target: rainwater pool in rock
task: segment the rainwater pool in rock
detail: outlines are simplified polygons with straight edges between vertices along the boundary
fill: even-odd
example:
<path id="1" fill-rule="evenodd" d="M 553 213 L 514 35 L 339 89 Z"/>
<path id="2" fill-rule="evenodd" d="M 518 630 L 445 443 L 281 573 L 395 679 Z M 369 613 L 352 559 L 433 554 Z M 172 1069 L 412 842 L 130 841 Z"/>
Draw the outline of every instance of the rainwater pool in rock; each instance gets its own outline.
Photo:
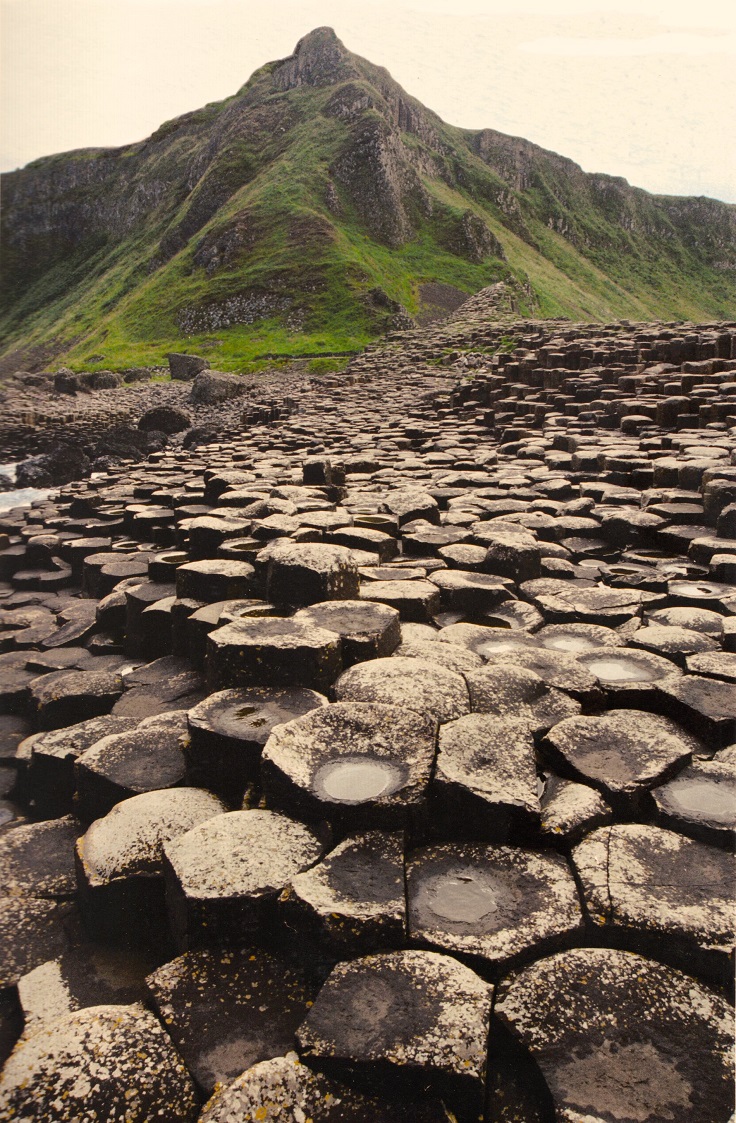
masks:
<path id="1" fill-rule="evenodd" d="M 357 804 L 392 794 L 400 787 L 404 780 L 403 771 L 390 762 L 366 756 L 346 756 L 328 762 L 320 767 L 314 778 L 314 787 L 321 797 L 342 803 Z"/>

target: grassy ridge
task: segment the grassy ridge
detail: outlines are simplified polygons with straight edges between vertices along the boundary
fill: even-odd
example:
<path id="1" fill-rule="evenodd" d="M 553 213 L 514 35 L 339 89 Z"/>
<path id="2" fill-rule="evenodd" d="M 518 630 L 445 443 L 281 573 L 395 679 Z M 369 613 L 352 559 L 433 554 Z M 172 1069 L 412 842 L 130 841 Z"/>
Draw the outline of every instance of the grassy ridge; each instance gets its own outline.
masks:
<path id="1" fill-rule="evenodd" d="M 420 311 L 422 284 L 440 281 L 468 294 L 502 279 L 516 290 L 519 312 L 579 319 L 726 319 L 736 317 L 736 208 L 706 200 L 672 200 L 649 195 L 610 177 L 587 175 L 571 162 L 516 139 L 450 127 L 405 94 L 386 73 L 343 50 L 340 81 L 321 71 L 324 37 L 301 47 L 307 80 L 284 90 L 276 80 L 282 63 L 262 67 L 235 96 L 163 125 L 148 141 L 119 150 L 90 150 L 48 158 L 4 177 L 2 346 L 6 350 L 53 346 L 60 360 L 83 369 L 161 363 L 170 349 L 202 350 L 218 367 L 234 368 L 266 352 L 311 354 L 357 348 L 391 326 L 399 309 L 412 316 Z M 403 215 L 402 237 L 386 237 L 382 223 Z M 310 84 L 310 65 L 319 76 Z"/>

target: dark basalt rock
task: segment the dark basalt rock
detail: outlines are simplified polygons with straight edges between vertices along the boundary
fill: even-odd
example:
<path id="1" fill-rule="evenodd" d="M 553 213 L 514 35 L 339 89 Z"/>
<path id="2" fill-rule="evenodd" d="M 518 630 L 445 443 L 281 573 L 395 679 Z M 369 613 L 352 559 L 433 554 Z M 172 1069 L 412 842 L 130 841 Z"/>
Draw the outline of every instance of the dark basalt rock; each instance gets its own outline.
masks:
<path id="1" fill-rule="evenodd" d="M 412 943 L 432 947 L 479 963 L 496 977 L 526 960 L 541 956 L 580 939 L 583 927 L 583 916 L 574 879 L 565 859 L 559 855 L 538 853 L 514 847 L 488 846 L 467 843 L 432 846 L 413 852 L 407 864 L 408 935 Z"/>
<path id="2" fill-rule="evenodd" d="M 17 466 L 15 488 L 46 488 L 68 483 L 73 480 L 81 479 L 90 473 L 90 460 L 82 450 L 72 445 L 59 444 L 49 452 L 21 463 Z"/>
<path id="3" fill-rule="evenodd" d="M 40 1123 L 53 1118 L 60 1123 L 77 1123 L 80 1119 L 115 1118 L 134 1111 L 141 1118 L 165 1116 L 186 1123 L 195 1123 L 197 1112 L 195 1089 L 184 1065 L 156 1018 L 141 1006 L 96 1006 L 66 1015 L 46 1025 L 26 1041 L 21 1041 L 7 1062 L 0 1083 L 0 1112 L 7 1118 L 22 1118 Z"/>
<path id="4" fill-rule="evenodd" d="M 320 953 L 337 957 L 402 945 L 406 938 L 403 841 L 400 834 L 371 831 L 361 835 L 350 835 L 313 868 L 295 876 L 280 897 L 280 910 L 287 928 L 295 934 L 295 942 L 301 955 L 305 954 L 304 940 L 312 940 Z"/>
<path id="5" fill-rule="evenodd" d="M 690 978 L 637 955 L 619 951 L 586 948 L 563 952 L 526 967 L 518 976 L 501 983 L 493 1014 L 521 1041 L 542 1073 L 548 1089 L 549 1107 L 559 1119 L 631 1119 L 652 1123 L 668 1118 L 696 1123 L 728 1123 L 733 1108 L 733 1078 L 729 1059 L 732 1018 L 726 1002 Z M 494 1026 L 491 1036 L 491 1052 L 502 1039 Z"/>
<path id="6" fill-rule="evenodd" d="M 402 706 L 350 701 L 322 707 L 272 730 L 262 757 L 262 781 L 269 802 L 315 820 L 327 819 L 346 826 L 377 827 L 405 826 L 423 813 L 435 750 L 436 721 L 430 716 Z"/>
<path id="7" fill-rule="evenodd" d="M 283 1055 L 294 1048 L 294 1035 L 318 989 L 289 964 L 257 947 L 224 951 L 203 950 L 187 953 L 157 969 L 146 981 L 155 1008 L 173 1042 L 203 1093 L 208 1096 L 256 1064 Z"/>
<path id="8" fill-rule="evenodd" d="M 210 942 L 236 942 L 246 935 L 266 934 L 273 919 L 276 898 L 292 877 L 318 860 L 324 849 L 324 843 L 311 828 L 284 815 L 264 810 L 244 810 L 217 816 L 164 843 L 167 903 L 171 928 L 178 947 L 184 949 Z"/>
<path id="9" fill-rule="evenodd" d="M 400 951 L 379 954 L 337 965 L 331 973 L 297 1035 L 301 1054 L 315 1067 L 334 1073 L 355 1074 L 374 1084 L 380 1078 L 382 1085 L 418 1089 L 453 1090 L 461 1096 L 479 1097 L 486 1069 L 486 1047 L 493 988 L 455 959 L 429 951 Z"/>
<path id="10" fill-rule="evenodd" d="M 253 687 L 220 691 L 211 695 L 189 711 L 187 715 L 189 738 L 184 747 L 188 778 L 191 783 L 206 786 L 235 806 L 241 801 L 247 784 L 257 780 L 261 753 L 274 727 L 328 703 L 323 695 L 305 688 L 281 689 Z"/>
<path id="11" fill-rule="evenodd" d="M 226 1123 L 233 1118 L 272 1120 L 283 1114 L 285 1118 L 318 1120 L 322 1123 L 386 1123 L 451 1123 L 451 1116 L 439 1100 L 424 1097 L 420 1099 L 386 1100 L 330 1079 L 300 1063 L 295 1053 L 253 1065 L 227 1087 L 218 1089 L 201 1114 L 199 1123 Z"/>

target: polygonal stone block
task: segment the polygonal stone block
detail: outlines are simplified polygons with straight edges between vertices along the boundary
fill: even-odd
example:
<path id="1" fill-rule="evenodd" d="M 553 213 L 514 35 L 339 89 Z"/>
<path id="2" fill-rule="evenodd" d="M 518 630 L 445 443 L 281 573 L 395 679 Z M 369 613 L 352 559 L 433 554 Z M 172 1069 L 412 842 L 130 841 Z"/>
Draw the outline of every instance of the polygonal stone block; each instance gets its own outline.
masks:
<path id="1" fill-rule="evenodd" d="M 611 804 L 627 807 L 638 805 L 648 789 L 662 783 L 689 762 L 698 744 L 686 731 L 667 718 L 636 710 L 609 710 L 600 716 L 582 716 L 565 719 L 551 729 L 543 742 L 543 749 L 553 765 L 574 778 L 597 788 Z"/>
<path id="2" fill-rule="evenodd" d="M 436 722 L 431 718 L 396 705 L 345 702 L 323 707 L 273 730 L 264 750 L 262 761 L 262 781 L 268 801 L 310 819 L 325 819 L 360 828 L 404 826 L 423 811 L 435 752 Z"/>
<path id="3" fill-rule="evenodd" d="M 83 1120 L 127 1118 L 140 1119 L 166 1118 L 195 1123 L 198 1109 L 194 1086 L 181 1059 L 155 1017 L 140 1006 L 97 1006 L 66 1015 L 49 1023 L 27 1040 L 20 1042 L 7 1062 L 0 1081 L 0 1117 L 38 1123 L 79 1123 Z"/>
<path id="4" fill-rule="evenodd" d="M 181 786 L 185 778 L 185 762 L 181 743 L 187 729 L 186 712 L 175 711 L 145 719 L 132 730 L 104 737 L 78 756 L 74 765 L 76 785 L 76 812 L 83 820 L 90 821 L 104 816 L 120 801 L 145 792 Z"/>
<path id="5" fill-rule="evenodd" d="M 629 823 L 603 827 L 591 833 L 573 850 L 573 861 L 592 922 L 604 932 L 633 950 L 655 955 L 690 972 L 726 982 L 734 949 L 734 923 L 736 898 L 733 855 L 655 826 Z"/>
<path id="6" fill-rule="evenodd" d="M 297 1034 L 302 1054 L 313 1066 L 360 1073 L 374 1081 L 379 1076 L 400 1086 L 445 1089 L 477 1096 L 482 1087 L 486 1068 L 486 1047 L 493 988 L 457 960 L 433 952 L 413 950 L 384 953 L 336 965 Z"/>
<path id="7" fill-rule="evenodd" d="M 527 959 L 539 957 L 578 939 L 583 932 L 583 915 L 574 879 L 565 858 L 560 855 L 499 846 L 465 844 L 436 845 L 415 851 L 407 861 L 408 932 L 412 942 L 479 960 L 497 976 Z"/>
<path id="8" fill-rule="evenodd" d="M 232 1120 L 261 1120 L 265 1123 L 275 1123 L 277 1119 L 314 1120 L 323 1123 L 345 1123 L 349 1120 L 359 1123 L 452 1123 L 452 1116 L 438 1099 L 387 1099 L 363 1092 L 332 1080 L 300 1063 L 295 1053 L 253 1065 L 227 1087 L 218 1089 L 201 1114 L 199 1123 L 228 1123 Z"/>
<path id="9" fill-rule="evenodd" d="M 547 1084 L 547 1106 L 561 1122 L 613 1119 L 657 1123 L 665 1119 L 694 1123 L 727 1123 L 733 1110 L 732 1039 L 732 1014 L 724 1000 L 686 976 L 640 956 L 615 950 L 584 948 L 563 952 L 531 965 L 499 986 L 494 1014 L 528 1050 Z M 491 1055 L 500 1045 L 501 1035 L 494 1030 L 491 1035 Z"/>
<path id="10" fill-rule="evenodd" d="M 154 971 L 146 981 L 156 1009 L 175 1045 L 204 1095 L 211 1095 L 216 1086 L 226 1085 L 252 1065 L 283 1054 L 294 1048 L 294 1036 L 317 989 L 285 961 L 259 948 L 188 952 Z"/>
<path id="11" fill-rule="evenodd" d="M 405 939 L 405 905 L 403 840 L 400 834 L 372 831 L 362 835 L 352 835 L 343 841 L 320 862 L 309 870 L 295 876 L 280 898 L 280 909 L 287 927 L 296 934 L 298 949 L 303 952 L 303 940 L 310 938 L 337 956 L 402 945 Z"/>
<path id="12" fill-rule="evenodd" d="M 490 838 L 499 841 L 533 832 L 539 825 L 540 812 L 533 738 L 527 723 L 522 720 L 479 714 L 469 714 L 442 726 L 439 735 L 439 751 L 431 789 L 432 801 L 432 824 L 434 832 L 462 838 Z"/>
<path id="13" fill-rule="evenodd" d="M 293 618 L 296 623 L 304 623 L 311 626 L 337 632 L 342 642 L 343 666 L 347 667 L 367 659 L 389 656 L 401 642 L 399 615 L 397 610 L 387 605 L 357 600 L 341 600 L 315 604 L 298 611 Z"/>
<path id="14" fill-rule="evenodd" d="M 230 812 L 201 823 L 164 844 L 168 912 L 173 933 L 178 946 L 183 949 L 211 942 L 239 940 L 246 934 L 266 930 L 273 921 L 275 901 L 283 888 L 297 873 L 315 863 L 324 851 L 324 842 L 306 825 L 271 811 L 249 810 Z"/>
<path id="15" fill-rule="evenodd" d="M 189 737 L 184 749 L 190 783 L 213 790 L 235 806 L 241 801 L 247 784 L 257 778 L 262 750 L 274 726 L 287 722 L 327 703 L 325 696 L 307 688 L 270 689 L 263 686 L 220 691 L 211 695 L 188 712 Z"/>
<path id="16" fill-rule="evenodd" d="M 342 666 L 341 640 L 337 633 L 289 619 L 266 619 L 242 619 L 218 628 L 208 635 L 206 662 L 208 680 L 214 688 L 227 686 L 306 687 L 319 690 L 328 687 L 338 675 Z"/>
<path id="17" fill-rule="evenodd" d="M 467 687 L 462 676 L 436 663 L 420 659 L 394 657 L 378 659 L 352 667 L 339 678 L 335 685 L 335 695 L 340 702 L 375 702 L 390 705 L 400 698 L 403 706 L 444 723 L 470 711 L 470 705 Z"/>
<path id="18" fill-rule="evenodd" d="M 162 868 L 164 842 L 188 831 L 198 823 L 224 812 L 226 807 L 213 794 L 199 789 L 183 788 L 144 793 L 117 804 L 104 818 L 96 820 L 77 843 L 77 874 L 80 904 L 86 923 L 96 937 L 124 943 L 138 943 L 146 936 L 154 938 L 165 932 Z"/>

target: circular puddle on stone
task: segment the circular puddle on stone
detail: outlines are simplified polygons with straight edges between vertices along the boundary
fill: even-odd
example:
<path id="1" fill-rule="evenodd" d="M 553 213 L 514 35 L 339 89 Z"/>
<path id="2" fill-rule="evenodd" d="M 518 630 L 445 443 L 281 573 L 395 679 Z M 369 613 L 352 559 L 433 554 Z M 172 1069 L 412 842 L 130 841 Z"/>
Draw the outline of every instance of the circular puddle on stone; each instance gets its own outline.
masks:
<path id="1" fill-rule="evenodd" d="M 669 593 L 678 596 L 687 596 L 695 598 L 707 598 L 722 595 L 723 589 L 722 585 L 713 584 L 703 581 L 671 581 L 669 584 Z"/>
<path id="2" fill-rule="evenodd" d="M 608 656 L 586 660 L 584 664 L 586 668 L 604 682 L 645 682 L 653 680 L 659 676 L 649 668 L 633 659 L 622 657 Z"/>
<path id="3" fill-rule="evenodd" d="M 497 913 L 499 908 L 498 888 L 491 879 L 476 870 L 469 868 L 445 872 L 422 880 L 416 891 L 413 904 L 418 919 L 424 923 L 432 923 L 432 916 L 454 924 L 476 925 L 491 915 Z"/>
<path id="4" fill-rule="evenodd" d="M 548 649 L 577 654 L 586 653 L 601 649 L 602 645 L 584 637 L 578 636 L 571 635 L 567 636 L 561 636 L 542 640 L 541 642 L 544 647 Z"/>
<path id="5" fill-rule="evenodd" d="M 473 646 L 473 650 L 482 657 L 510 651 L 521 651 L 529 649 L 529 645 L 520 643 L 511 638 L 506 639 L 489 640 Z"/>
<path id="6" fill-rule="evenodd" d="M 666 796 L 666 802 L 670 811 L 690 818 L 705 819 L 726 827 L 736 825 L 736 791 L 733 784 L 723 781 L 703 777 L 701 778 L 682 778 L 671 781 L 661 793 Z"/>
<path id="7" fill-rule="evenodd" d="M 345 756 L 328 762 L 320 767 L 314 777 L 313 787 L 321 797 L 336 802 L 351 804 L 357 804 L 389 795 L 398 789 L 404 781 L 403 771 L 395 765 L 387 761 L 364 755 L 362 756 Z"/>

